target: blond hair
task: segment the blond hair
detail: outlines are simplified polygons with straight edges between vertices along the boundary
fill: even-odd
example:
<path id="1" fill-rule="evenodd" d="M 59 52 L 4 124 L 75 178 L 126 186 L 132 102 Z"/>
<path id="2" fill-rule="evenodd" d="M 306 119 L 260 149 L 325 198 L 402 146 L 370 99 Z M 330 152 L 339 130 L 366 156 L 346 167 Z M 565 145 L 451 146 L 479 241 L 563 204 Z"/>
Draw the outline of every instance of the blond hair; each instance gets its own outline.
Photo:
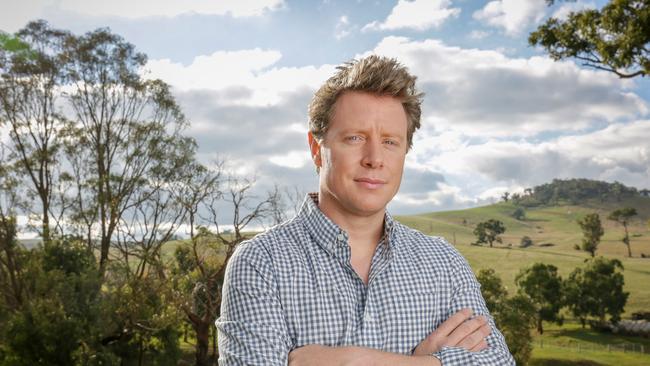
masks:
<path id="1" fill-rule="evenodd" d="M 317 140 L 322 140 L 327 132 L 331 118 L 334 114 L 334 109 L 337 98 L 347 91 L 355 91 L 366 92 L 379 95 L 388 95 L 400 99 L 407 118 L 407 134 L 408 150 L 412 145 L 412 138 L 415 131 L 420 127 L 421 107 L 423 94 L 416 89 L 415 85 L 416 77 L 410 74 L 396 59 L 373 55 L 358 60 L 352 60 L 337 67 L 338 72 L 327 80 L 315 94 L 309 106 L 309 130 Z"/>

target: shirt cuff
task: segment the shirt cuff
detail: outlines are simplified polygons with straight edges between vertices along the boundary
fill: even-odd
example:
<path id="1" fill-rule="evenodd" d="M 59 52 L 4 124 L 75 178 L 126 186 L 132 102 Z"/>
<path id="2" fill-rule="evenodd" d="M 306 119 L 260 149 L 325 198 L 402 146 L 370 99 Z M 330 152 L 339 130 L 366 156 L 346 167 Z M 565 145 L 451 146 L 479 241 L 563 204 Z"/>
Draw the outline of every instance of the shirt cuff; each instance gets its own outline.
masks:
<path id="1" fill-rule="evenodd" d="M 440 361 L 441 365 L 445 366 L 458 365 L 467 365 L 472 361 L 468 358 L 468 354 L 467 350 L 461 347 L 455 347 L 443 346 L 439 351 L 432 354 L 432 356 L 436 357 Z"/>

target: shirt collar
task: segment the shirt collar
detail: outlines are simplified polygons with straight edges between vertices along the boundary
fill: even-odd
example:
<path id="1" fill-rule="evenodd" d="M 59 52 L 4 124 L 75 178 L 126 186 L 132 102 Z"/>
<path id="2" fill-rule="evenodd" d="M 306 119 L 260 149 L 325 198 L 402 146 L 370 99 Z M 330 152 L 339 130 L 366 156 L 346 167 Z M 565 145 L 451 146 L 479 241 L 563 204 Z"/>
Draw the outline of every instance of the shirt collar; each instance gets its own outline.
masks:
<path id="1" fill-rule="evenodd" d="M 338 246 L 346 246 L 349 238 L 347 232 L 332 221 L 322 212 L 318 206 L 318 193 L 308 193 L 305 198 L 297 216 L 301 218 L 307 230 L 313 239 L 325 249 L 331 252 L 335 252 Z M 391 239 L 394 230 L 395 222 L 391 215 L 385 211 L 384 224 L 384 238 L 388 238 L 388 242 L 391 247 L 395 247 L 396 241 Z"/>

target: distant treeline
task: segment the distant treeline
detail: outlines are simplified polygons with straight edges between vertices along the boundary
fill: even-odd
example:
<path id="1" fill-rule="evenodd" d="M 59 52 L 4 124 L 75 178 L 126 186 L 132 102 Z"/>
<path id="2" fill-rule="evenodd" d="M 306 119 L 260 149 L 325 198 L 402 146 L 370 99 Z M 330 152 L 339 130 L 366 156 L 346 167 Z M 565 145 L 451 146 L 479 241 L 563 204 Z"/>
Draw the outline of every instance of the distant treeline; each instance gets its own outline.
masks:
<path id="1" fill-rule="evenodd" d="M 523 194 L 513 193 L 512 200 L 516 203 L 526 206 L 552 205 L 559 204 L 576 204 L 583 203 L 587 201 L 596 200 L 600 202 L 610 201 L 619 202 L 624 199 L 643 196 L 650 197 L 650 190 L 646 189 L 638 190 L 633 187 L 629 187 L 619 182 L 610 183 L 606 182 L 586 179 L 569 179 L 565 180 L 555 179 L 552 182 L 526 189 Z"/>

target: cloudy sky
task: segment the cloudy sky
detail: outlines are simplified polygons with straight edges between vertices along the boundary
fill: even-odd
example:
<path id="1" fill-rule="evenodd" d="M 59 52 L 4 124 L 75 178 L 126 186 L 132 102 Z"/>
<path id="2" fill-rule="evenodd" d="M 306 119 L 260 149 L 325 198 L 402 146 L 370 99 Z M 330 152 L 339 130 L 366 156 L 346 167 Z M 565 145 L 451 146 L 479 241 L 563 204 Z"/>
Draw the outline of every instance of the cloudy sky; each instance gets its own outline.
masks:
<path id="1" fill-rule="evenodd" d="M 564 17 L 570 10 L 601 7 L 605 1 L 578 1 L 547 7 L 544 0 L 419 0 L 407 1 L 337 0 L 305 1 L 278 0 L 0 0 L 0 30 L 13 33 L 31 19 L 44 18 L 53 26 L 81 33 L 100 27 L 109 27 L 150 57 L 145 75 L 162 79 L 172 85 L 177 98 L 192 126 L 187 132 L 198 140 L 201 159 L 208 161 L 217 155 L 228 159 L 241 173 L 256 174 L 262 187 L 277 183 L 307 191 L 316 190 L 317 178 L 309 158 L 306 136 L 307 106 L 315 89 L 344 61 L 373 53 L 399 58 L 418 78 L 420 87 L 426 94 L 423 110 L 423 127 L 415 136 L 414 148 L 408 155 L 403 185 L 391 208 L 401 214 L 469 207 L 490 202 L 507 190 L 513 192 L 558 178 L 588 178 L 620 182 L 640 188 L 650 188 L 650 83 L 647 79 L 621 80 L 609 73 L 587 69 L 573 62 L 555 62 L 527 44 L 527 34 L 548 17 Z"/>

